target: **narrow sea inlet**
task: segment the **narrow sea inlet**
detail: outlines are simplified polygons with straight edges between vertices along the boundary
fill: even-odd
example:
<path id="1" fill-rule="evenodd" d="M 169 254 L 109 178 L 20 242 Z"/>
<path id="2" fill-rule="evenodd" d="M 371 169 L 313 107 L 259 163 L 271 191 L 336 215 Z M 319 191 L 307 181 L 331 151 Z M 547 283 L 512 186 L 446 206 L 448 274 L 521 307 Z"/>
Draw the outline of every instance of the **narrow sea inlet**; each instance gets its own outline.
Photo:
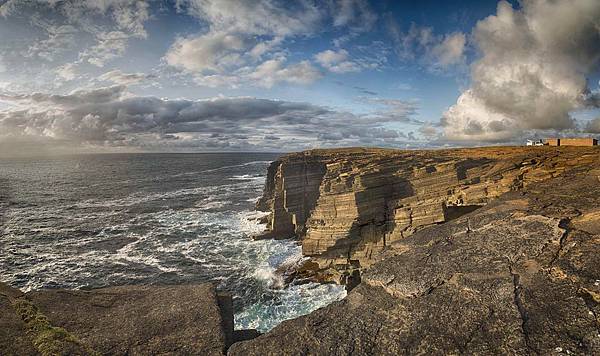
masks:
<path id="1" fill-rule="evenodd" d="M 268 163 L 276 158 L 277 154 L 125 154 L 66 156 L 38 159 L 0 159 L 0 194 L 7 203 L 2 208 L 0 236 L 0 275 L 4 281 L 25 291 L 46 288 L 89 288 L 133 284 L 181 284 L 211 281 L 221 290 L 233 295 L 236 328 L 257 328 L 264 333 L 282 321 L 302 315 L 344 297 L 346 292 L 342 286 L 310 283 L 281 288 L 280 277 L 274 272 L 281 264 L 302 258 L 299 244 L 290 240 L 270 240 L 254 241 L 249 237 L 265 228 L 256 221 L 262 213 L 254 211 L 254 202 L 261 195 Z"/>

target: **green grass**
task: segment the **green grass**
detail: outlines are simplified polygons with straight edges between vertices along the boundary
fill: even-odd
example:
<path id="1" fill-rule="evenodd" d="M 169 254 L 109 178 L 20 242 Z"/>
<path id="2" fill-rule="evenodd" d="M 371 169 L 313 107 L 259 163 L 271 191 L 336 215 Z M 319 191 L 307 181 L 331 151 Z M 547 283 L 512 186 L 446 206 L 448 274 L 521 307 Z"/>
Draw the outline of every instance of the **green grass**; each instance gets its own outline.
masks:
<path id="1" fill-rule="evenodd" d="M 101 355 L 93 350 L 63 328 L 52 326 L 46 316 L 40 312 L 38 308 L 28 300 L 23 298 L 19 298 L 13 302 L 13 306 L 17 313 L 25 323 L 34 345 L 43 356 L 66 355 Z"/>

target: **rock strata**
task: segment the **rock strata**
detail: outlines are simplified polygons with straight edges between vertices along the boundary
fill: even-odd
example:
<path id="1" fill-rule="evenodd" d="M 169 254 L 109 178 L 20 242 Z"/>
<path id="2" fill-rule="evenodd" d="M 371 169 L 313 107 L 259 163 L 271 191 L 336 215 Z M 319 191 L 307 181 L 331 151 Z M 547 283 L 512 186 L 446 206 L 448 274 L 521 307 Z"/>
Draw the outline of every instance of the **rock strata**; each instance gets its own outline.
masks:
<path id="1" fill-rule="evenodd" d="M 559 175 L 571 166 L 585 163 L 597 157 L 598 151 L 593 148 L 575 149 L 542 147 L 534 150 L 519 147 L 487 148 L 429 151 L 406 151 L 375 149 L 351 149 L 315 150 L 286 155 L 271 164 L 263 196 L 257 204 L 257 208 L 269 212 L 267 230 L 261 237 L 288 238 L 301 239 L 303 254 L 310 257 L 319 280 L 345 282 L 355 270 L 369 266 L 380 259 L 380 254 L 387 246 L 403 239 L 426 227 L 455 219 L 480 207 L 507 192 L 521 190 L 531 184 L 549 179 Z"/>
<path id="2" fill-rule="evenodd" d="M 444 151 L 432 153 L 441 157 L 435 164 L 437 170 L 417 168 L 418 183 L 410 184 L 412 190 L 391 189 L 392 194 L 366 194 L 398 209 L 398 201 L 412 210 L 429 201 L 432 205 L 421 216 L 426 223 L 416 228 L 412 225 L 401 231 L 411 231 L 408 235 L 387 240 L 395 231 L 384 227 L 385 245 L 375 262 L 362 269 L 361 282 L 342 300 L 305 316 L 284 322 L 269 332 L 253 340 L 234 344 L 229 350 L 229 355 L 372 355 L 437 354 L 600 355 L 600 182 L 600 149 L 566 150 L 507 149 Z M 472 157 L 461 174 L 434 179 L 432 191 L 446 192 L 442 201 L 447 206 L 461 198 L 464 205 L 488 203 L 480 208 L 437 224 L 444 214 L 432 202 L 438 200 L 423 187 L 424 178 L 443 174 L 446 165 L 457 167 L 457 163 L 447 163 L 467 154 Z M 367 216 L 374 217 L 375 209 L 365 208 L 373 205 L 356 198 L 349 198 L 341 187 L 338 193 L 352 203 L 360 201 Z M 331 189 L 321 187 L 323 195 L 332 195 L 337 178 L 332 178 Z M 312 235 L 311 215 L 305 239 Z M 435 181 L 441 185 L 454 184 L 447 189 L 435 188 Z M 393 221 L 390 217 L 379 221 L 381 225 Z M 415 183 L 414 169 L 407 180 Z M 380 181 L 373 188 L 392 184 Z M 355 177 L 353 185 L 359 180 L 365 184 L 365 178 Z M 318 212 L 321 196 L 313 211 Z M 357 207 L 346 208 L 356 214 Z M 361 246 L 360 240 L 351 246 Z M 357 163 L 343 161 L 352 166 Z"/>

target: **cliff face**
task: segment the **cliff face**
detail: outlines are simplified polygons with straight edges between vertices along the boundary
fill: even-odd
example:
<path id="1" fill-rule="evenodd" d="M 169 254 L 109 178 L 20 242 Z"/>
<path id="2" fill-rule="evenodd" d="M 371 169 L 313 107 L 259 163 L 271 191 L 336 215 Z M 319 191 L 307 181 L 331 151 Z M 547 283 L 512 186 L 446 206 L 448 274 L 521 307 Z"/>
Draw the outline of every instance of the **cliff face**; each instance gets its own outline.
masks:
<path id="1" fill-rule="evenodd" d="M 330 271 L 347 271 L 359 266 L 366 267 L 379 259 L 379 254 L 386 246 L 412 235 L 424 227 L 452 220 L 481 206 L 509 191 L 520 190 L 527 185 L 557 176 L 571 165 L 592 159 L 598 153 L 593 149 L 525 148 L 514 147 L 427 151 L 405 151 L 374 149 L 352 149 L 318 150 L 289 154 L 270 164 L 263 198 L 256 204 L 259 209 L 269 211 L 268 230 L 263 237 L 286 238 L 293 236 L 301 240 L 303 253 L 318 265 L 317 269 L 328 272 L 329 276 L 321 279 L 343 280 L 344 276 Z"/>
<path id="2" fill-rule="evenodd" d="M 320 194 L 320 186 L 327 169 L 326 165 L 319 160 L 299 159 L 290 164 L 277 164 L 281 161 L 274 161 L 268 168 L 267 179 L 263 197 L 257 203 L 257 209 L 265 211 L 272 211 L 268 223 L 268 234 L 264 237 L 283 238 L 294 236 L 303 236 L 306 231 L 306 221 Z"/>
<path id="3" fill-rule="evenodd" d="M 320 189 L 321 194 L 307 222 L 308 228 L 304 239 L 317 258 L 337 250 L 329 248 L 316 250 L 314 240 L 331 238 L 325 231 L 342 231 L 353 224 L 345 221 L 334 226 L 336 219 L 323 219 L 325 225 L 313 224 L 325 214 L 354 216 L 373 231 L 384 231 L 379 241 L 375 234 L 358 234 L 348 245 L 351 253 L 362 262 L 374 261 L 364 251 L 384 243 L 388 246 L 369 267 L 363 268 L 361 282 L 342 300 L 305 316 L 284 322 L 269 332 L 251 341 L 236 343 L 229 350 L 230 355 L 302 354 L 327 355 L 437 355 L 448 354 L 507 355 L 600 355 L 600 149 L 488 149 L 432 152 L 437 161 L 427 163 L 427 153 L 415 152 L 424 159 L 425 164 L 411 163 L 414 168 L 398 168 L 412 159 L 401 154 L 377 161 L 376 166 L 355 175 L 352 186 L 365 187 L 350 198 L 345 188 L 336 193 L 332 187 L 350 178 L 330 175 L 330 162 Z M 448 215 L 448 207 L 485 203 L 489 204 L 459 217 Z M 323 200 L 343 202 L 354 206 L 329 210 L 319 208 Z M 409 219 L 398 219 L 398 209 L 420 212 Z M 389 215 L 378 215 L 375 206 L 384 207 Z M 293 155 L 283 159 L 278 165 L 293 161 Z M 405 181 L 390 177 L 399 172 Z M 343 162 L 357 168 L 357 162 Z M 312 234 L 315 227 L 321 234 Z M 382 169 L 384 160 L 388 171 Z M 451 219 L 443 224 L 435 222 Z"/>

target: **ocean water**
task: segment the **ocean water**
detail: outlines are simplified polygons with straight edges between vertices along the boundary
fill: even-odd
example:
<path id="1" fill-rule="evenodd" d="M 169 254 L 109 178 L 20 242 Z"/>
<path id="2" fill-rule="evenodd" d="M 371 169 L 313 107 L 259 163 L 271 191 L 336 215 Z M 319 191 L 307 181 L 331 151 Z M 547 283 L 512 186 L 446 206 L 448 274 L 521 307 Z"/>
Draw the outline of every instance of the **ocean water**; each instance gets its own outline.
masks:
<path id="1" fill-rule="evenodd" d="M 0 280 L 26 291 L 43 288 L 91 288 L 130 284 L 178 284 L 210 281 L 233 296 L 236 328 L 256 328 L 265 332 L 284 320 L 308 313 L 345 296 L 344 287 L 311 283 L 282 287 L 281 277 L 276 272 L 278 266 L 302 259 L 300 247 L 296 241 L 252 240 L 251 235 L 264 229 L 256 220 L 262 213 L 254 211 L 254 203 L 261 195 L 268 163 L 278 157 L 274 154 L 110 154 L 0 160 Z"/>

